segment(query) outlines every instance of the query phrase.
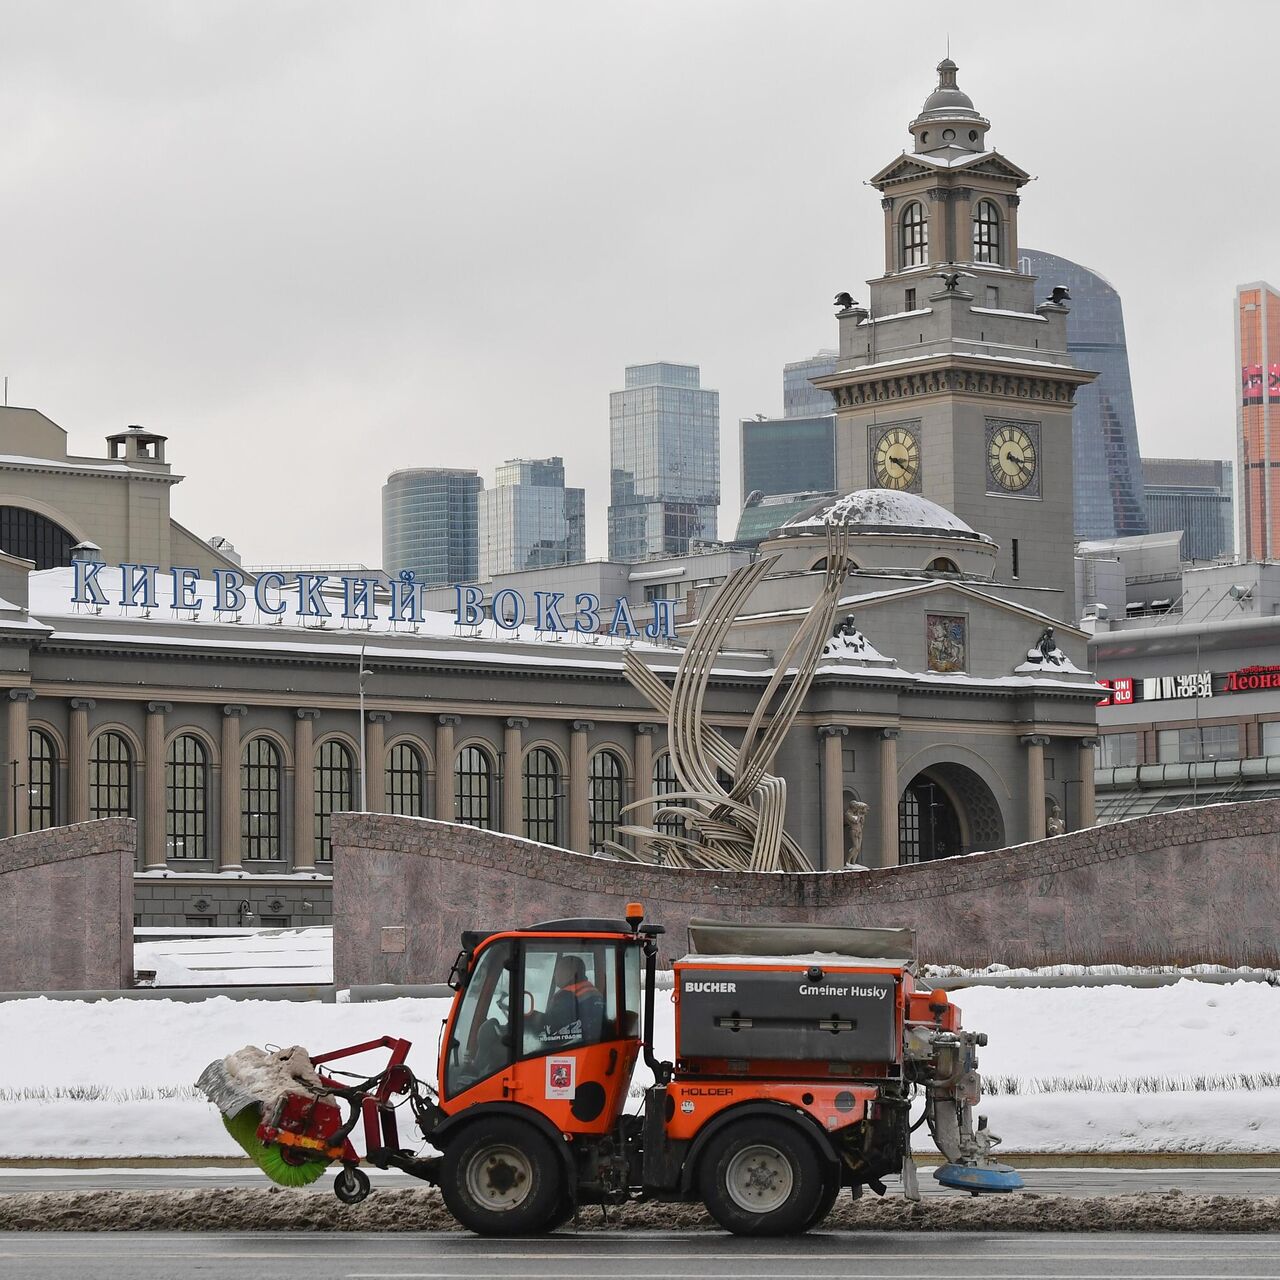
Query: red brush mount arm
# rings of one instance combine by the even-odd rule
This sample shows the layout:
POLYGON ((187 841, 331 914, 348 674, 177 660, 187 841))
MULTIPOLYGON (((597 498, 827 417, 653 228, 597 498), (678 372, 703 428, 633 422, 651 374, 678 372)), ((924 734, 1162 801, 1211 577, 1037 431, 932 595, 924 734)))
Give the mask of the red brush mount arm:
POLYGON ((406 1040, 384 1036, 364 1043, 330 1051, 312 1058, 313 1065, 317 1067, 380 1049, 390 1050, 388 1062, 381 1072, 353 1084, 345 1084, 322 1071, 318 1072, 325 1085, 351 1104, 353 1112, 347 1131, 354 1127, 358 1116, 363 1122, 366 1147, 365 1161, 384 1169, 392 1158, 402 1158, 395 1112, 390 1100, 393 1094, 411 1094, 418 1082, 405 1063, 412 1043, 406 1040))

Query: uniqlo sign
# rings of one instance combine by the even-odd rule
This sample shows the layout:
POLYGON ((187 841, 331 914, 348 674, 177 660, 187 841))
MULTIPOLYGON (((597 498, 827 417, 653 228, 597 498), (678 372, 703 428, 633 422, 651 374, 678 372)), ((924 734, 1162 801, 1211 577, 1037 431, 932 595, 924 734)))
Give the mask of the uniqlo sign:
POLYGON ((1097 682, 1110 690, 1108 696, 1100 700, 1097 705, 1103 706, 1132 704, 1135 700, 1134 681, 1133 677, 1119 677, 1110 679, 1101 679, 1097 682))

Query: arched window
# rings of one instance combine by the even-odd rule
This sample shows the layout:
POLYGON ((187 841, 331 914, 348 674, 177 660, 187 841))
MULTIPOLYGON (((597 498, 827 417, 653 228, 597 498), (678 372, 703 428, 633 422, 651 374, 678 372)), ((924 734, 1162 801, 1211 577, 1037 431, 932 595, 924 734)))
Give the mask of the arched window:
POLYGON ((56 821, 56 748, 50 735, 37 728, 30 728, 29 733, 29 830, 36 831, 54 826, 56 821))
POLYGON ((38 570, 70 566, 72 562, 71 550, 76 541, 68 531, 43 515, 22 507, 0 506, 0 549, 12 555, 33 560, 38 570))
POLYGON ((166 799, 166 852, 168 858, 185 859, 207 857, 207 753, 202 742, 192 734, 180 734, 170 742, 166 756, 165 773, 166 799))
POLYGON ((241 760, 241 849, 244 860, 281 859, 281 824, 282 768, 280 750, 271 739, 264 737, 250 738, 243 748, 241 760))
POLYGON ((901 267, 908 267, 926 264, 929 260, 928 223, 925 208, 919 201, 913 201, 904 210, 901 219, 901 267))
POLYGON ((331 814, 337 811, 348 811, 355 808, 354 792, 355 772, 352 754, 345 744, 334 738, 321 743, 316 752, 315 761, 314 810, 314 848, 316 861, 331 861, 331 814))
POLYGON ((558 763, 552 753, 543 748, 533 748, 526 754, 523 765, 522 794, 524 835, 529 839, 548 844, 560 844, 561 838, 559 826, 561 779, 558 763))
POLYGON ((602 850, 607 842, 617 841, 617 828, 621 819, 624 771, 621 759, 613 751, 603 750, 592 756, 589 766, 588 781, 589 845, 592 852, 602 850))
POLYGON ((89 789, 90 817, 94 819, 132 815, 132 754, 128 741, 117 731, 103 731, 93 740, 89 764, 89 789))
POLYGON ((937 557, 929 562, 926 567, 926 572, 954 573, 958 573, 959 569, 956 563, 948 557, 937 557))
POLYGON ((459 752, 455 764, 455 813, 457 822, 487 830, 493 827, 493 806, 491 802, 493 775, 493 764, 487 752, 478 746, 466 746, 459 752))
POLYGON ((386 775, 386 787, 389 812, 396 815, 421 817, 426 816, 425 798, 426 794, 426 766, 424 753, 410 742, 400 742, 393 745, 388 755, 386 775))
MULTIPOLYGON (((670 751, 665 751, 654 759, 652 782, 654 797, 661 797, 679 790, 679 782, 676 776, 670 751)), ((684 824, 676 819, 667 818, 656 821, 656 829, 665 834, 680 836, 685 834, 684 824)))
POLYGON ((973 218, 973 262, 1001 263, 1000 227, 1000 217, 998 208, 993 201, 985 199, 979 202, 974 211, 973 218))

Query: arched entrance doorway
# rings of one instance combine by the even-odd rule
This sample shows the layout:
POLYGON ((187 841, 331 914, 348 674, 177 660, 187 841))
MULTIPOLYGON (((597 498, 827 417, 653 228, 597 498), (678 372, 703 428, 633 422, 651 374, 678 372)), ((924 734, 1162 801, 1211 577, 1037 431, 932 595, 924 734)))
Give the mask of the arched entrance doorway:
POLYGON ((1004 825, 998 802, 989 787, 977 773, 961 764, 946 763, 931 766, 917 774, 908 784, 899 800, 899 863, 920 862, 1001 847, 1004 843, 1004 825))

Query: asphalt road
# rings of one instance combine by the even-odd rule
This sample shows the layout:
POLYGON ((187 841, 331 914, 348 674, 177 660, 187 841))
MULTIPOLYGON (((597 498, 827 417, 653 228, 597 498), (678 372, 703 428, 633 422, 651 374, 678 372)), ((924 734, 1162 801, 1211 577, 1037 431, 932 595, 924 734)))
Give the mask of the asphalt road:
MULTIPOLYGON (((1081 1168, 1021 1170, 1028 1191, 1079 1196, 1128 1194, 1179 1189, 1188 1194, 1280 1195, 1280 1168, 1223 1169, 1219 1168, 1168 1169, 1081 1168)), ((142 1190, 175 1190, 192 1188, 270 1186, 268 1180, 257 1171, 237 1168, 195 1167, 183 1170, 123 1168, 93 1170, 0 1168, 0 1194, 23 1191, 142 1190)), ((407 1187, 421 1184, 406 1175, 369 1169, 375 1187, 407 1187)), ((919 1182, 922 1194, 963 1195, 941 1187, 933 1180, 931 1168, 921 1166, 919 1182)), ((309 1189, 331 1195, 332 1177, 324 1176, 309 1189)), ((887 1179, 890 1195, 901 1194, 898 1179, 887 1179)))
POLYGON ((610 1237, 559 1235, 547 1240, 495 1241, 444 1235, 292 1234, 288 1236, 202 1234, 0 1235, 0 1276, 37 1280, 170 1280, 175 1275, 232 1280, 267 1276, 281 1280, 548 1280, 730 1280, 759 1277, 769 1280, 927 1280, 977 1278, 1005 1280, 1280 1280, 1280 1238, 1182 1234, 1014 1235, 829 1233, 779 1241, 738 1240, 714 1234, 619 1233, 610 1237))

